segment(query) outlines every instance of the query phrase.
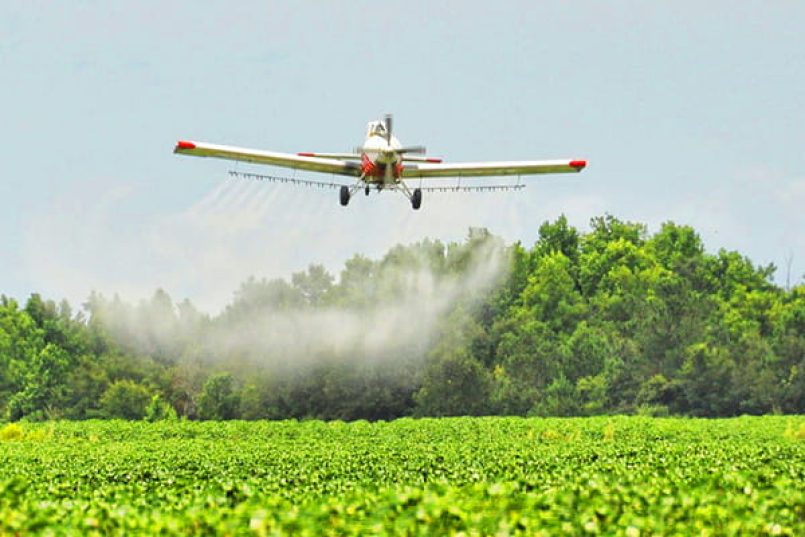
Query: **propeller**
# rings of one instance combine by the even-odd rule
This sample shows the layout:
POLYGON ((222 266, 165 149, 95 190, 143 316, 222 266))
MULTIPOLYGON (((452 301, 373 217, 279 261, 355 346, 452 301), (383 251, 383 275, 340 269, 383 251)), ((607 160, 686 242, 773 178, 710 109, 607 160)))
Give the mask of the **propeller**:
POLYGON ((402 154, 419 154, 421 155, 426 153, 427 151, 425 146, 418 145, 416 146, 409 146, 398 149, 396 152, 402 154))
MULTIPOLYGON (((418 145, 414 146, 409 146, 393 150, 393 152, 400 154, 425 154, 426 150, 425 146, 418 145)), ((391 145, 392 131, 393 125, 392 114, 386 114, 384 117, 385 131, 387 143, 391 145)))
POLYGON ((389 144, 391 143, 392 129, 392 114, 386 114, 384 119, 385 123, 386 139, 389 144))

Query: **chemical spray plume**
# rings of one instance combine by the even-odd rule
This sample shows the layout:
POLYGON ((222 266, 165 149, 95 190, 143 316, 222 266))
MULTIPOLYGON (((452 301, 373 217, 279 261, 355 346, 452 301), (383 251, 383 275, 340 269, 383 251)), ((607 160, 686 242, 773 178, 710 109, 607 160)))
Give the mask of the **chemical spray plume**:
POLYGON ((367 269, 361 278, 345 269, 338 284, 332 285, 322 267, 311 266, 308 273, 294 275, 294 286, 282 280, 249 282, 242 287, 233 303, 218 317, 208 321, 185 305, 185 311, 171 320, 170 300, 162 297, 162 307, 153 303, 139 314, 117 302, 109 303, 100 314, 111 333, 127 347, 143 353, 158 348, 208 362, 220 362, 221 368, 246 363, 270 369, 294 369, 324 360, 381 362, 405 356, 407 360, 424 356, 448 315, 458 307, 471 308, 505 277, 508 266, 508 251, 500 241, 489 236, 472 244, 444 246, 429 241, 410 247, 395 247, 379 263, 360 257, 353 260, 367 269), (305 278, 318 277, 319 293, 305 293, 305 278))

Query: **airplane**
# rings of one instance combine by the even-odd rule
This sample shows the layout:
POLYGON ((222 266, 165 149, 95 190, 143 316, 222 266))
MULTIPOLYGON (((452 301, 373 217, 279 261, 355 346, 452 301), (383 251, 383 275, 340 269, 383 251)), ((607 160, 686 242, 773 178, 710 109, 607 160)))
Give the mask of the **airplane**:
MULTIPOLYGON (((422 201, 422 191, 429 187, 410 188, 404 180, 452 177, 474 177, 579 172, 587 166, 587 160, 576 159, 537 161, 500 161, 445 163, 440 158, 428 157, 424 146, 403 146, 392 132, 392 115, 386 114, 384 119, 368 122, 365 142, 352 153, 331 153, 303 152, 292 154, 183 140, 178 141, 174 150, 176 154, 227 159, 357 178, 356 183, 348 185, 297 179, 285 179, 284 182, 315 184, 326 186, 340 187, 340 205, 347 206, 353 194, 362 188, 367 196, 374 187, 377 191, 396 190, 402 192, 409 200, 414 210, 420 209, 422 201)), ((274 180, 284 180, 276 177, 242 174, 249 176, 274 180)), ((235 176, 239 172, 229 172, 235 176)))

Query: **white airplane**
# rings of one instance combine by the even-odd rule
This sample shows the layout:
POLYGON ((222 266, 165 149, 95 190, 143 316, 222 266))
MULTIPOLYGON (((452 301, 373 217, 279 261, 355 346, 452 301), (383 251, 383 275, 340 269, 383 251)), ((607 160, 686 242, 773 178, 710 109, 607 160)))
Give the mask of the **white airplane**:
MULTIPOLYGON (((587 166, 587 160, 509 161, 442 163, 441 159, 424 156, 425 148, 421 146, 403 147, 397 138, 392 135, 392 116, 387 114, 383 120, 368 122, 365 142, 352 153, 324 153, 304 152, 293 154, 251 149, 183 140, 177 142, 174 153, 249 162, 358 178, 352 186, 297 179, 288 179, 250 174, 229 173, 282 181, 340 187, 340 204, 346 206, 355 192, 363 187, 367 197, 372 187, 378 190, 399 190, 410 200, 413 209, 419 209, 422 201, 422 193, 427 187, 410 189, 403 179, 458 177, 470 177, 579 172, 587 166)), ((501 187, 476 187, 480 189, 492 189, 501 187)))

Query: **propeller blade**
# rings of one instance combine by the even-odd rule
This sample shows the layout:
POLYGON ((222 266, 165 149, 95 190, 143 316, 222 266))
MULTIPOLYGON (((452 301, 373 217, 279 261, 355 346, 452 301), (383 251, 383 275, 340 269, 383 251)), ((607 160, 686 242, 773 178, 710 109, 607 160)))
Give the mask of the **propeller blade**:
POLYGON ((404 147, 396 151, 397 153, 404 154, 425 154, 427 151, 425 146, 417 145, 419 146, 410 146, 404 147))
POLYGON ((390 143, 392 134, 392 115, 390 114, 386 114, 384 120, 385 118, 386 135, 387 143, 391 144, 390 143))

